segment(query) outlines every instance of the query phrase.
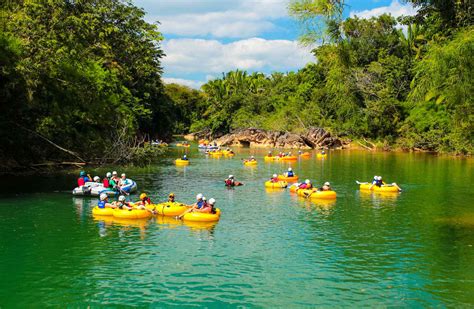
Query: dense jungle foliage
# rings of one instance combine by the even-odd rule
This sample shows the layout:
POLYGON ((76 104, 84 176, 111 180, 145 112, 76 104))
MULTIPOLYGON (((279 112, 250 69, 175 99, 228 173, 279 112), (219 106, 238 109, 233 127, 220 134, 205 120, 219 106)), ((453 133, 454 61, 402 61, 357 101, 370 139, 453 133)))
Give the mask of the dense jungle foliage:
POLYGON ((173 108, 170 101, 166 99, 161 79, 162 69, 159 60, 164 56, 159 44, 163 37, 155 26, 143 21, 144 11, 127 2, 116 0, 73 1, 55 0, 26 0, 22 1, 8 1, 1 5, 0 60, 0 158, 3 166, 15 166, 44 161, 62 159, 75 161, 106 160, 119 161, 129 156, 130 151, 138 151, 137 155, 142 156, 143 149, 138 150, 144 136, 161 132, 161 136, 168 134, 173 121, 168 115, 173 108))
POLYGON ((417 16, 395 19, 387 15, 371 19, 341 18, 345 3, 341 0, 296 0, 290 3, 290 14, 300 21, 304 30, 302 42, 317 46, 314 50, 315 62, 296 72, 264 74, 233 71, 194 90, 180 85, 162 85, 161 58, 165 56, 160 46, 163 38, 157 27, 144 21, 145 12, 128 1, 116 0, 65 1, 61 0, 25 0, 1 2, 0 14, 0 165, 6 169, 52 160, 122 162, 146 158, 150 153, 143 143, 145 139, 207 129, 216 134, 224 134, 235 128, 254 127, 277 130, 301 131, 310 126, 321 126, 340 136, 368 139, 409 149, 419 149, 469 154, 473 153, 473 54, 474 40, 472 2, 461 0, 410 0, 419 7, 417 16))
POLYGON ((299 71, 286 74, 274 73, 268 76, 258 73, 249 74, 239 70, 227 73, 222 78, 210 81, 202 86, 202 93, 174 85, 167 87, 175 96, 188 120, 183 128, 193 131, 209 128, 213 133, 221 134, 236 128, 255 127, 273 130, 301 131, 310 126, 325 127, 337 135, 360 139, 369 139, 385 145, 394 145, 407 149, 417 149, 468 154, 473 152, 474 115, 473 110, 473 58, 474 39, 472 7, 468 1, 412 1, 419 8, 417 16, 395 19, 387 14, 369 19, 350 18, 342 20, 344 1, 309 0, 291 2, 290 13, 299 20, 306 29, 301 41, 320 45, 314 49, 315 61, 299 71), (206 103, 198 100, 201 94, 206 103))

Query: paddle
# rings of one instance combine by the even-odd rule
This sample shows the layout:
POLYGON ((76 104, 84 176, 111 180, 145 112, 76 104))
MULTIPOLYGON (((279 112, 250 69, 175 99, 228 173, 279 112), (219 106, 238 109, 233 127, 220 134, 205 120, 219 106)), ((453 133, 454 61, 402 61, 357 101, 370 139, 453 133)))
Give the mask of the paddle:
POLYGON ((356 183, 360 185, 363 184, 369 184, 369 182, 360 182, 356 180, 356 183))

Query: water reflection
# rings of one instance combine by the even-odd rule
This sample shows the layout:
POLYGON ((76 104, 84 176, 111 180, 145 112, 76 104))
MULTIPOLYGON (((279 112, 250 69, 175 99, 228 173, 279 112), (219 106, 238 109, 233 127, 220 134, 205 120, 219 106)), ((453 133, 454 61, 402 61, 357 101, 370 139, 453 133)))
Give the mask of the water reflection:
POLYGON ((398 198, 401 193, 395 192, 378 192, 366 191, 360 190, 359 194, 361 201, 365 204, 371 203, 374 207, 391 206, 395 206, 398 198))

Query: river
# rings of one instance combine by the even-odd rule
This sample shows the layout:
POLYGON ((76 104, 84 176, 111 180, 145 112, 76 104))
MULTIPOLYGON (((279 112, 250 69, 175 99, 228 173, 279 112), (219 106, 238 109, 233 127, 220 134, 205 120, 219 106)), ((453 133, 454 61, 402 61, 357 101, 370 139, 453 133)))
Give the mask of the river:
MULTIPOLYGON (((175 192, 178 201, 192 203, 196 194, 202 192, 208 199, 214 197, 223 215, 216 225, 190 225, 174 219, 158 217, 146 221, 94 220, 90 209, 98 203, 96 198, 71 196, 76 176, 68 173, 45 177, 5 177, 0 182, 0 307, 70 307, 135 305, 160 307, 192 305, 222 307, 378 306, 418 307, 474 306, 474 219, 473 160, 414 153, 376 153, 357 151, 331 151, 327 159, 302 159, 290 165, 301 178, 310 178, 318 184, 329 180, 338 195, 335 203, 309 201, 291 194, 286 190, 265 190, 263 183, 272 173, 280 173, 288 167, 288 163, 264 163, 262 158, 267 150, 241 149, 234 158, 208 158, 194 148, 189 150, 191 166, 175 167, 172 160, 186 150, 172 148, 161 161, 147 168, 114 168, 137 181, 140 191, 148 192, 153 201, 164 201, 169 192, 175 192), (366 181, 379 174, 389 181, 396 181, 404 191, 394 195, 366 194, 359 191, 355 180, 366 181), (245 186, 230 189, 224 188, 223 181, 231 173, 245 186), (240 160, 250 154, 255 155, 260 163, 257 167, 245 167, 240 160)), ((102 175, 112 169, 99 169, 89 172, 102 175)))

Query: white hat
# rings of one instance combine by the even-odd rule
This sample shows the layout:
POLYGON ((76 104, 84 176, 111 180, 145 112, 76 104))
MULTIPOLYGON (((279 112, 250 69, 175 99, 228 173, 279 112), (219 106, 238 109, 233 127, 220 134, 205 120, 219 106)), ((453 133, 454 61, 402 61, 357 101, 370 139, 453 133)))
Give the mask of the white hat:
POLYGON ((277 177, 277 174, 273 174, 273 177, 277 177))
POLYGON ((378 178, 378 176, 374 176, 374 180, 377 180, 378 178))
POLYGON ((229 175, 228 179, 229 178, 234 178, 234 176, 233 175, 229 175))
POLYGON ((290 167, 289 166, 288 171, 292 171, 292 168, 290 167))
POLYGON ((252 160, 254 157, 255 156, 251 156, 252 160))
POLYGON ((106 193, 102 193, 101 195, 100 193, 100 200, 102 201, 108 198, 107 194, 106 193))
POLYGON ((202 200, 205 201, 207 200, 207 198, 203 196, 202 200))
POLYGON ((127 174, 123 173, 122 172, 121 177, 126 177, 126 175, 127 174))
POLYGON ((216 201, 214 200, 216 199, 212 198, 209 200, 209 204, 214 205, 216 201))
POLYGON ((326 186, 330 186, 330 183, 329 182, 325 182, 324 185, 326 186))
POLYGON ((188 156, 184 155, 183 157, 186 158, 188 156))
POLYGON ((306 179, 305 182, 306 184, 310 184, 310 180, 308 179, 306 179))
POLYGON ((378 180, 382 180, 382 176, 378 176, 377 178, 378 180))
POLYGON ((196 195, 196 199, 199 200, 201 200, 203 197, 204 196, 200 193, 196 195))
POLYGON ((118 200, 122 202, 126 200, 125 196, 121 195, 122 196, 119 196, 118 200))
POLYGON ((109 179, 112 175, 112 173, 108 172, 106 174, 107 179, 108 177, 109 179))
POLYGON ((113 171, 112 174, 113 175, 117 175, 117 171, 113 171))
POLYGON ((93 180, 96 181, 100 181, 100 177, 98 176, 94 176, 93 180))

